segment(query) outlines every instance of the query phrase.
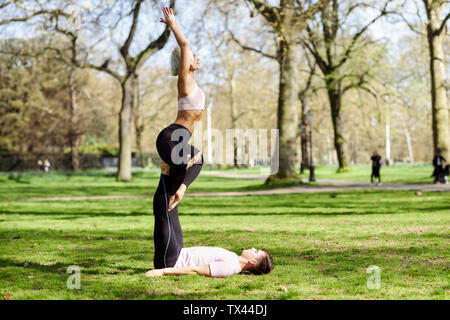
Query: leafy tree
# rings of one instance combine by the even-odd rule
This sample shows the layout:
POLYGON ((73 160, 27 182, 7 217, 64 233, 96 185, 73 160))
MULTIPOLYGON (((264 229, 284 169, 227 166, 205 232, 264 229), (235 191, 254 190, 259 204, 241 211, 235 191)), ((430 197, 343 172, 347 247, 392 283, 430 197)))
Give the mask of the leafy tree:
POLYGON ((437 0, 423 0, 427 18, 426 26, 429 52, 429 61, 431 88, 432 114, 433 144, 435 151, 441 149, 442 154, 446 159, 450 159, 450 142, 449 119, 449 109, 447 95, 448 86, 446 83, 446 75, 445 56, 443 48, 443 41, 445 34, 444 32, 447 22, 450 18, 450 12, 447 13, 443 19, 441 14, 450 8, 449 1, 437 0))
POLYGON ((277 121, 277 126, 279 130, 279 169, 277 173, 269 177, 266 183, 278 180, 298 180, 298 176, 295 168, 295 159, 298 123, 298 94, 299 90, 298 86, 297 69, 297 42, 300 35, 306 26, 306 22, 328 2, 320 0, 313 3, 310 1, 280 0, 278 5, 271 4, 267 1, 255 0, 246 0, 252 6, 251 15, 260 14, 273 31, 276 50, 275 54, 266 53, 259 49, 245 45, 235 37, 233 35, 234 40, 245 50, 250 50, 277 61, 279 68, 279 83, 277 121))
POLYGON ((366 9, 372 7, 369 2, 358 2, 331 0, 322 6, 318 20, 310 20, 306 28, 307 36, 302 42, 314 58, 323 75, 329 101, 334 137, 334 146, 336 151, 339 167, 338 171, 347 171, 349 163, 345 148, 345 139, 344 116, 342 112, 343 102, 343 96, 346 91, 355 88, 360 88, 370 91, 364 86, 367 82, 367 72, 345 71, 346 64, 360 47, 369 44, 371 40, 364 37, 369 27, 382 17, 390 13, 387 6, 393 1, 389 0, 383 1, 381 9, 372 8, 379 12, 349 37, 346 33, 345 23, 352 19, 352 15, 360 8, 366 9))

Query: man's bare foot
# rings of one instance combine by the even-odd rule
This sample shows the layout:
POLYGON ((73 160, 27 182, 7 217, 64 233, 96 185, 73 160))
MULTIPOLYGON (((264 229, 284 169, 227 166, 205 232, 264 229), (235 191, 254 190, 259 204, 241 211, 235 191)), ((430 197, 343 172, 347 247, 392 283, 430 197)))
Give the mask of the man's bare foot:
POLYGON ((181 184, 174 196, 170 196, 169 202, 169 206, 168 210, 169 212, 175 208, 182 199, 187 188, 185 184, 181 184))

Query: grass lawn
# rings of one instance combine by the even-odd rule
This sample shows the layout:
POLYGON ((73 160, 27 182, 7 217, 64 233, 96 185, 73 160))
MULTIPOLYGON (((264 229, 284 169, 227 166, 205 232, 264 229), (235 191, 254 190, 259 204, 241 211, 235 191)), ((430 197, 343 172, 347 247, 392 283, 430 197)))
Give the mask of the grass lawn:
MULTIPOLYGON (((433 167, 429 164, 394 164, 396 165, 387 166, 383 165, 380 172, 383 183, 421 184, 429 184, 433 182, 433 178, 430 177, 433 171, 433 167)), ((371 165, 362 165, 352 166, 349 172, 337 173, 337 166, 317 165, 315 169, 316 179, 339 180, 351 181, 365 183, 370 183, 371 165)), ((233 173, 260 174, 268 174, 269 166, 256 166, 258 167, 246 168, 223 168, 222 171, 233 173)), ((307 181, 309 177, 309 170, 305 170, 304 174, 300 176, 305 181, 307 181)), ((299 173, 299 168, 297 165, 296 169, 299 173)))
MULTIPOLYGON (((143 274, 153 266, 153 231, 152 198, 138 198, 72 201, 27 201, 32 197, 83 195, 146 194, 154 193, 159 174, 155 172, 136 172, 131 183, 115 183, 113 172, 93 172, 74 175, 54 174, 43 176, 38 174, 0 175, 0 299, 450 299, 450 232, 450 193, 425 192, 420 197, 409 191, 386 191, 380 190, 340 192, 333 199, 328 193, 310 194, 291 194, 225 197, 185 197, 180 205, 180 218, 184 233, 185 246, 219 246, 240 253, 241 248, 255 247, 268 249, 274 257, 275 269, 269 275, 261 276, 242 274, 220 279, 197 276, 146 278, 143 274), (81 289, 67 289, 66 282, 70 275, 66 271, 71 264, 81 267, 81 289), (380 289, 367 288, 368 266, 378 266, 380 270, 380 289)), ((200 175, 188 191, 230 191, 258 187, 263 181, 227 179, 200 175)))
MULTIPOLYGON (((56 173, 44 174, 36 172, 24 173, 0 174, 0 200, 17 200, 32 197, 82 196, 109 195, 148 195, 154 193, 158 184, 160 175, 160 171, 152 170, 137 170, 133 172, 133 178, 131 182, 124 183, 116 182, 115 177, 116 172, 107 170, 106 171, 94 170, 77 174, 65 173, 56 173)), ((232 179, 227 179, 211 176, 200 176, 189 188, 188 192, 211 192, 234 191, 263 188, 261 181, 254 180, 232 179)))
MULTIPOLYGON (((143 170, 136 169, 133 173, 133 181, 126 183, 119 183, 115 181, 116 170, 94 170, 76 174, 68 173, 54 173, 44 174, 36 172, 6 174, 0 172, 0 199, 8 200, 35 197, 80 196, 91 195, 143 195, 153 193, 157 186, 160 173, 159 169, 143 170)), ((259 190, 271 188, 262 184, 261 180, 241 179, 227 179, 211 176, 200 176, 195 183, 190 186, 188 192, 213 192, 236 191, 259 190)), ((429 178, 433 168, 428 165, 395 165, 381 169, 383 183, 403 183, 407 184, 420 183, 431 183, 433 179, 429 178)), ((342 180, 366 183, 370 182, 370 166, 353 166, 350 172, 336 173, 336 167, 330 166, 317 166, 315 172, 317 179, 342 180)), ((268 175, 269 166, 259 166, 251 168, 224 168, 220 170, 231 173, 258 174, 268 175)), ((307 181, 309 176, 309 171, 307 170, 298 178, 307 181)), ((205 166, 201 171, 214 170, 219 170, 205 166)), ((294 185, 291 183, 280 185, 280 187, 294 185)))
MULTIPOLYGON (((430 177, 433 171, 433 167, 430 165, 416 164, 418 165, 402 164, 387 166, 383 166, 380 171, 381 178, 383 183, 421 184, 431 184, 434 179, 430 177)), ((369 183, 370 182, 371 166, 358 165, 351 168, 349 172, 340 173, 336 173, 337 167, 329 166, 318 166, 315 172, 318 179, 344 180, 369 183)), ((309 170, 307 174, 309 175, 309 170)))

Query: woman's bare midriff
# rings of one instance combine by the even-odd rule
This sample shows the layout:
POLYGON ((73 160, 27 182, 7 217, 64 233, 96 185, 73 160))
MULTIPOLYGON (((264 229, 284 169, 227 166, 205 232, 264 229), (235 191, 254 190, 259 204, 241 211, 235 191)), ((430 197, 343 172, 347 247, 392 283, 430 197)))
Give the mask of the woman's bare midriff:
POLYGON ((174 123, 179 124, 187 128, 191 135, 192 135, 194 128, 194 126, 195 122, 201 120, 202 112, 202 110, 179 110, 177 114, 177 118, 174 123))

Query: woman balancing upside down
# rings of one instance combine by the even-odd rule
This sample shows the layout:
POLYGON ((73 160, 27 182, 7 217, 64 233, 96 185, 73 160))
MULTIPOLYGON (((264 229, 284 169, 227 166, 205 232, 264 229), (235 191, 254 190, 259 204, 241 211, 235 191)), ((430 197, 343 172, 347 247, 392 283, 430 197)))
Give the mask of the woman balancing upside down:
POLYGON ((147 271, 146 276, 197 274, 209 276, 223 277, 246 270, 258 274, 269 273, 273 268, 272 256, 265 250, 250 249, 242 251, 241 256, 222 248, 206 247, 183 248, 183 235, 178 216, 178 204, 182 199, 187 188, 199 174, 203 163, 203 156, 199 150, 188 143, 194 128, 194 123, 200 119, 205 102, 205 96, 203 92, 194 80, 194 72, 199 69, 199 60, 193 53, 187 40, 177 25, 174 15, 170 8, 164 6, 163 11, 165 19, 161 18, 161 22, 167 24, 173 32, 179 46, 173 52, 171 58, 171 67, 172 75, 178 76, 178 112, 176 121, 165 128, 159 133, 156 142, 157 150, 162 160, 160 181, 153 199, 153 211, 155 219, 154 234, 154 245, 155 249, 154 264, 155 270, 147 271))
POLYGON ((203 92, 194 80, 194 72, 199 69, 199 60, 193 53, 187 40, 177 25, 175 18, 171 9, 164 7, 163 9, 165 20, 161 17, 161 21, 169 26, 174 34, 179 46, 173 50, 171 58, 171 71, 173 76, 178 76, 178 112, 176 121, 165 128, 158 135, 156 141, 157 150, 162 160, 160 181, 153 199, 153 211, 155 219, 154 240, 155 247, 154 266, 159 269, 175 265, 178 256, 183 246, 182 232, 178 217, 178 204, 182 199, 187 188, 199 174, 203 163, 203 157, 200 151, 188 143, 194 128, 194 123, 200 119, 204 108, 205 96, 203 92))

